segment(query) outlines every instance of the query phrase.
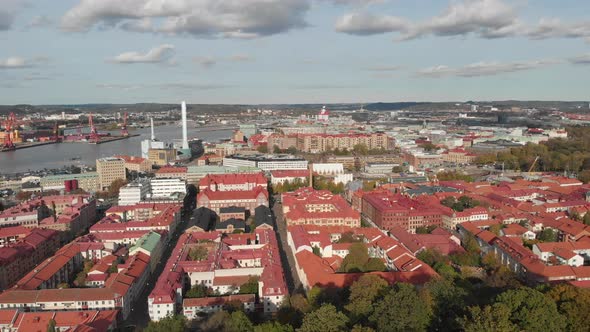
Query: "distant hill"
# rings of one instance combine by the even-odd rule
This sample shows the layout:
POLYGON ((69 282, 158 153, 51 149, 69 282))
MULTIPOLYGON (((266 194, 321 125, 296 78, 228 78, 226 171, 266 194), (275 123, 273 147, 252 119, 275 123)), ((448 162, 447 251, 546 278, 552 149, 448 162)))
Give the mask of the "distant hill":
MULTIPOLYGON (((347 111, 358 110, 362 107, 369 111, 394 111, 399 110, 422 111, 431 111, 455 109, 461 107, 466 109, 472 104, 483 106, 493 106, 501 109, 513 107, 545 109, 545 110, 558 109, 564 111, 589 112, 588 102, 580 101, 525 101, 508 100, 504 101, 478 101, 456 102, 378 102, 366 104, 354 103, 322 104, 226 104, 191 104, 187 105, 190 112, 199 113, 217 113, 224 114, 235 113, 251 109, 262 109, 291 110, 301 112, 318 112, 323 106, 327 106, 329 110, 338 111, 347 111)), ((132 104, 107 104, 95 103, 93 104, 36 105, 23 104, 19 105, 0 105, 0 115, 6 115, 11 112, 20 115, 35 113, 51 113, 62 112, 70 113, 81 112, 108 113, 124 111, 129 112, 163 112, 180 108, 179 104, 142 103, 132 104)))

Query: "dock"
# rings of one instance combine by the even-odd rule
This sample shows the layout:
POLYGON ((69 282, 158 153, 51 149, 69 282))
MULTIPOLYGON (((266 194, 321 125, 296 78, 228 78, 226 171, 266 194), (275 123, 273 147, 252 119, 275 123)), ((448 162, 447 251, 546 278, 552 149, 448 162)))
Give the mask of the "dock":
POLYGON ((140 134, 131 134, 127 136, 116 136, 114 137, 110 136, 102 137, 99 141, 95 142, 87 142, 90 144, 101 144, 108 143, 120 140, 127 139, 131 138, 132 137, 140 136, 140 134))
POLYGON ((46 145, 58 143, 59 142, 53 141, 48 141, 46 142, 33 142, 19 143, 12 149, 1 149, 0 152, 8 152, 23 149, 36 147, 46 145))

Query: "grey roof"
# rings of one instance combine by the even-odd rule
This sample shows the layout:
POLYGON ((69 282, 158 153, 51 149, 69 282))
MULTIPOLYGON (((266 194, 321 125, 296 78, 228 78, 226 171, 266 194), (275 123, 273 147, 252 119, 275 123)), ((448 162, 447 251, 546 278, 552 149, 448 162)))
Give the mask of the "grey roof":
POLYGON ((431 195, 436 193, 447 192, 459 192, 459 190, 455 188, 450 187, 434 186, 419 186, 418 188, 414 189, 410 189, 406 191, 408 194, 413 195, 419 195, 426 194, 431 195))
POLYGON ((412 183, 427 182, 428 178, 424 176, 407 176, 403 177, 393 177, 389 178, 389 183, 399 183, 403 182, 412 183))
POLYGON ((273 221, 271 211, 269 207, 263 205, 259 205, 255 210, 255 219, 254 219, 256 227, 258 227, 264 224, 266 224, 270 226, 273 226, 273 221))
POLYGON ((215 227, 216 231, 218 229, 227 229, 229 225, 233 225, 234 229, 245 229, 245 221, 242 219, 231 218, 227 220, 224 220, 226 221, 216 223, 215 227))

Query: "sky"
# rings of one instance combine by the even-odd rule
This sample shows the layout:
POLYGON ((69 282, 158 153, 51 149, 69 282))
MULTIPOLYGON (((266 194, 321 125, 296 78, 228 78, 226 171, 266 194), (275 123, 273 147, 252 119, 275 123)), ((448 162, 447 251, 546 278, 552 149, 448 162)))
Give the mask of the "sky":
POLYGON ((193 104, 366 103, 380 101, 554 100, 590 100, 590 1, 586 0, 118 0, 0 0, 0 104, 50 104, 176 102, 183 100, 193 104))

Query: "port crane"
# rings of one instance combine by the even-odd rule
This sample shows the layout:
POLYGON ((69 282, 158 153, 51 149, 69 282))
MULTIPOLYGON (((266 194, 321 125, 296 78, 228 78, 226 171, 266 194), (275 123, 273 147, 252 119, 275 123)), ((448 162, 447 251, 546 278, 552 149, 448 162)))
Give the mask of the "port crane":
POLYGON ((91 112, 89 115, 89 120, 90 132, 89 141, 92 142, 97 142, 100 140, 100 136, 98 134, 95 126, 93 120, 93 116, 91 112))
POLYGON ((11 112, 9 116, 5 122, 4 121, 4 126, 6 130, 7 133, 5 141, 2 147, 3 150, 11 150, 15 149, 15 146, 12 138, 13 130, 16 125, 16 118, 15 114, 11 112))
POLYGON ((128 114, 126 111, 124 114, 123 123, 121 127, 121 136, 125 137, 129 136, 129 133, 127 127, 128 114))

